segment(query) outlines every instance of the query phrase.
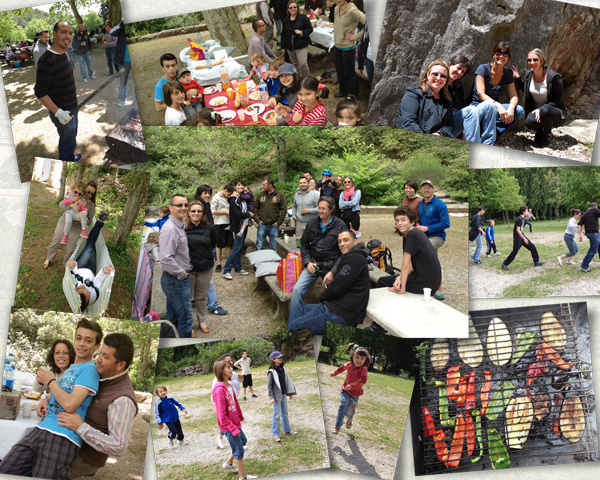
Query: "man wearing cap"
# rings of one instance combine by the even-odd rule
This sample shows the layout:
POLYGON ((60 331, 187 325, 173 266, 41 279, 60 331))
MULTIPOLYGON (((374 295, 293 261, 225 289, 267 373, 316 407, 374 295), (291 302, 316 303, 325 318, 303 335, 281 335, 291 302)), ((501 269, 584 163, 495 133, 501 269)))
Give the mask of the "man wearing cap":
POLYGON ((579 243, 583 242, 583 235, 582 226, 585 231, 585 236, 589 239, 590 247, 580 266, 581 270, 586 273, 590 273, 589 265, 595 255, 598 251, 600 241, 599 224, 600 210, 596 202, 590 202, 588 210, 581 215, 578 224, 579 243))
POLYGON ((263 35, 266 31, 267 27, 265 22, 261 19, 257 19, 252 22, 252 27, 255 33, 252 36, 249 41, 248 52, 248 56, 257 51, 259 51, 263 53, 269 62, 275 59, 276 55, 269 46, 265 42, 263 35))
POLYGON ((275 188, 273 179, 268 177, 263 180, 262 185, 263 191, 256 197, 255 214, 254 219, 258 225, 256 249, 260 250, 264 249, 267 235, 268 233, 270 246, 273 251, 277 251, 276 239, 279 233, 279 226, 282 225, 287 214, 287 203, 284 195, 275 188))
POLYGON ((185 230, 185 219, 189 204, 187 198, 180 194, 175 194, 171 199, 169 221, 165 223, 159 234, 159 242, 160 246, 159 257, 163 273, 161 280, 161 286, 166 297, 167 305, 167 319, 174 324, 182 338, 189 338, 193 336, 193 315, 190 298, 191 296, 188 272, 192 269, 189 252, 187 237, 185 230))
MULTIPOLYGON (((434 193, 435 189, 433 184, 430 180, 426 180, 421 183, 420 190, 423 196, 423 201, 418 204, 419 222, 418 229, 426 235, 436 251, 445 243, 446 237, 445 230, 450 227, 450 221, 447 207, 444 202, 438 199, 434 193)), ((439 300, 444 300, 441 283, 433 296, 439 300)))
POLYGON ((322 179, 317 182, 317 188, 320 189, 320 197, 327 196, 332 196, 334 190, 337 186, 336 181, 332 179, 332 172, 328 169, 324 169, 322 172, 322 179))

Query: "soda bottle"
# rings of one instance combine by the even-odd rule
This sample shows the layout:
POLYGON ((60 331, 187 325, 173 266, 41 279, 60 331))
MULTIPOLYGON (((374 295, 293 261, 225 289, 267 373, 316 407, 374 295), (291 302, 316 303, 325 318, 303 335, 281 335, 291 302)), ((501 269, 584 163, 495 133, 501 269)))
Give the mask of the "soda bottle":
POLYGON ((12 390, 14 386, 14 373, 10 362, 7 358, 4 365, 3 386, 9 387, 12 392, 12 390))
POLYGON ((261 79, 259 86, 260 95, 262 103, 266 104, 268 103, 268 99, 267 84, 265 83, 263 79, 261 79))
POLYGON ((249 98, 247 90, 246 83, 242 81, 241 82, 241 77, 239 77, 238 82, 238 91, 239 95, 240 103, 243 106, 247 106, 249 102, 249 98))
POLYGON ((225 91, 230 87, 228 80, 229 77, 228 72, 224 65, 222 65, 220 69, 220 76, 224 92, 225 91))

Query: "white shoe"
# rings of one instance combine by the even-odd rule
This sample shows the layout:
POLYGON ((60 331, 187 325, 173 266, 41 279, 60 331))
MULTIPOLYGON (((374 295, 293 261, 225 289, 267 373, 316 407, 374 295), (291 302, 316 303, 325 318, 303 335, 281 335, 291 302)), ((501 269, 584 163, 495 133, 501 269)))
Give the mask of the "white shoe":
POLYGON ((85 83, 89 83, 88 82, 87 78, 83 78, 83 82, 85 83))
POLYGON ((173 447, 174 445, 173 439, 169 439, 169 447, 173 447))
POLYGON ((562 260, 560 256, 558 256, 557 259, 560 266, 564 265, 563 264, 562 260))
POLYGON ((125 106, 125 102, 119 101, 117 102, 117 106, 121 107, 125 106))
POLYGON ((486 258, 490 258, 491 256, 492 255, 486 254, 486 258))
POLYGON ((569 260, 565 263, 572 265, 576 265, 576 263, 571 260, 569 260))
POLYGON ((233 280, 233 275, 232 277, 231 273, 223 273, 223 275, 222 275, 225 279, 229 280, 233 280))
POLYGON ((274 442, 281 442, 281 438, 278 436, 276 436, 273 438, 274 442))
POLYGON ((494 253, 496 254, 494 255, 500 255, 502 254, 498 251, 494 253))
POLYGON ((179 443, 181 446, 188 445, 188 444, 189 443, 184 440, 179 440, 179 443))
POLYGON ((238 472, 237 468, 233 465, 231 465, 226 462, 225 461, 221 467, 231 472, 235 472, 236 473, 238 472))
POLYGON ((96 77, 93 73, 91 76, 92 79, 96 79, 96 77))
POLYGON ((236 274, 241 275, 249 275, 249 272, 248 272, 243 269, 240 270, 235 272, 236 274))
POLYGON ((223 449, 224 449, 224 443, 222 438, 218 437, 217 438, 217 442, 218 448, 223 449))

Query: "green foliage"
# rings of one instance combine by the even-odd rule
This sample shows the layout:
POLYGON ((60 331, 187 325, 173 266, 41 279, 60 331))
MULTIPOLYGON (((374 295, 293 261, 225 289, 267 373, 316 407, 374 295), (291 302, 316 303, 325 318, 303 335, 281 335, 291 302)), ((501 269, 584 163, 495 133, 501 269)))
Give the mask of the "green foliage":
POLYGON ((164 30, 203 24, 203 17, 202 12, 195 12, 186 14, 169 17, 137 22, 128 25, 128 37, 135 37, 159 32, 164 30))
POLYGON ((25 29, 25 35, 28 40, 34 40, 36 34, 45 29, 50 31, 52 30, 46 20, 38 19, 34 19, 28 23, 25 29))
POLYGON ((84 30, 87 32, 91 32, 96 30, 104 24, 103 20, 95 11, 91 11, 82 17, 83 21, 84 30))
POLYGON ((419 153, 412 156, 405 162, 401 165, 401 173, 403 178, 415 180, 419 184, 423 181, 429 179, 436 185, 441 185, 447 176, 447 172, 437 157, 433 155, 425 153, 419 153))

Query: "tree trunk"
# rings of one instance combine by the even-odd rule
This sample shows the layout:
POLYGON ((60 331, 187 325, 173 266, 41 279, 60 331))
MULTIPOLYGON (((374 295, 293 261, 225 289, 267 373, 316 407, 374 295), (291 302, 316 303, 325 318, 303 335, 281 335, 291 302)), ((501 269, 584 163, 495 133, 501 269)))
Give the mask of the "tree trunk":
POLYGON ((212 39, 219 41, 222 46, 235 46, 239 50, 240 54, 245 54, 248 50, 248 41, 245 36, 237 15, 238 7, 231 7, 208 10, 203 12, 204 18, 212 39))
POLYGON ((78 162, 77 168, 76 179, 78 180, 82 180, 86 167, 84 163, 80 162, 79 164, 78 162))
MULTIPOLYGON (((77 9, 76 2, 76 0, 68 0, 68 2, 75 18, 76 24, 83 24, 83 21, 77 9)), ((74 26, 74 30, 77 30, 75 24, 74 26)))
POLYGON ((118 224, 111 242, 115 244, 126 242, 141 207, 147 196, 149 181, 149 173, 142 173, 137 184, 127 200, 125 206, 121 215, 121 219, 118 224))
POLYGON ((120 0, 109 0, 108 5, 108 21, 110 21, 113 27, 119 24, 121 20, 122 16, 122 12, 120 0))
POLYGON ((286 178, 287 169, 286 158, 286 137, 282 136, 279 140, 277 146, 277 159, 278 183, 284 183, 286 178))
POLYGON ((62 168, 60 184, 60 189, 58 197, 58 202, 62 201, 65 197, 66 186, 66 182, 68 170, 68 165, 66 162, 62 162, 62 168))
POLYGON ((151 350, 152 338, 148 336, 146 343, 143 347, 141 357, 138 373, 138 378, 143 378, 144 375, 148 367, 149 355, 151 350))

